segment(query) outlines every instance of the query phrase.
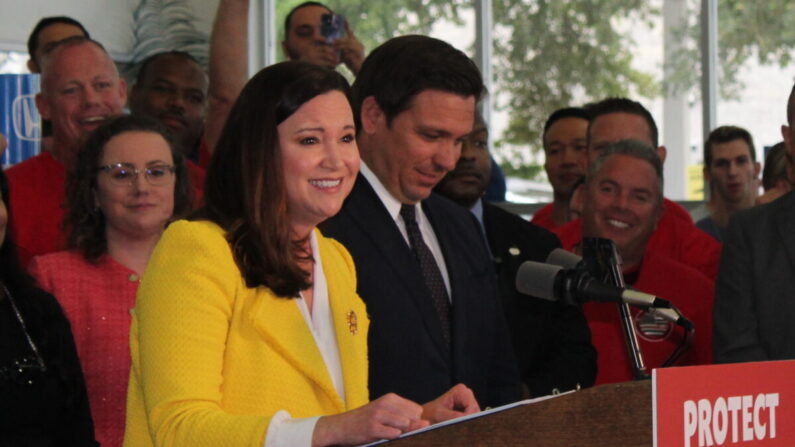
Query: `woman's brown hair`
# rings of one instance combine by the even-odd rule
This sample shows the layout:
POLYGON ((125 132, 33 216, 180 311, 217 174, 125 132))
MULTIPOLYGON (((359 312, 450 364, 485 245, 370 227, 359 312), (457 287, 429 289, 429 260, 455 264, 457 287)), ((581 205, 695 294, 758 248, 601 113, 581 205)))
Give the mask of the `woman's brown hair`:
POLYGON ((262 70, 247 83, 231 111, 214 152, 205 181, 205 207, 194 217, 212 220, 225 230, 236 262, 248 287, 267 286, 278 296, 291 298, 310 286, 309 276, 298 263, 310 257, 303 248, 305 241, 296 241, 289 221, 277 126, 312 98, 331 91, 341 91, 351 100, 348 82, 337 72, 305 62, 291 61, 272 65, 262 70))
POLYGON ((106 144, 114 137, 126 132, 148 132, 160 135, 168 143, 175 166, 174 217, 180 217, 189 212, 192 204, 192 191, 183 155, 176 150, 169 130, 159 123, 149 118, 129 115, 122 115, 111 120, 92 132, 81 148, 74 169, 68 173, 66 183, 66 213, 64 224, 68 236, 67 241, 69 248, 76 249, 90 262, 96 262, 107 250, 107 242, 105 228, 105 216, 96 204, 96 193, 99 163, 102 158, 106 144))

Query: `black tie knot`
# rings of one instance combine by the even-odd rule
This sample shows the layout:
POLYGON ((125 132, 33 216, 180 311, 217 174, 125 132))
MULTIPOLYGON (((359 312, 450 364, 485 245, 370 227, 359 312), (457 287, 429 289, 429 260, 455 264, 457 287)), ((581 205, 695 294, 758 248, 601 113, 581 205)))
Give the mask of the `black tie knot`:
POLYGON ((407 204, 401 204, 400 214, 406 224, 412 223, 416 222, 416 214, 415 205, 407 204))

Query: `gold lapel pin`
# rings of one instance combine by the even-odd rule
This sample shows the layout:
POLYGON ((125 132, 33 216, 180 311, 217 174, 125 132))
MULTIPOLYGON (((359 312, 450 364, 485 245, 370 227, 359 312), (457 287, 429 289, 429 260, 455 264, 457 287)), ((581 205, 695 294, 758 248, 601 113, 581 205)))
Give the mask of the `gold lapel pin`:
POLYGON ((355 335, 358 331, 358 321, 356 313, 352 310, 351 310, 346 314, 349 330, 352 335, 355 335))
POLYGON ((515 246, 511 246, 508 251, 513 256, 518 256, 521 252, 519 248, 515 246))

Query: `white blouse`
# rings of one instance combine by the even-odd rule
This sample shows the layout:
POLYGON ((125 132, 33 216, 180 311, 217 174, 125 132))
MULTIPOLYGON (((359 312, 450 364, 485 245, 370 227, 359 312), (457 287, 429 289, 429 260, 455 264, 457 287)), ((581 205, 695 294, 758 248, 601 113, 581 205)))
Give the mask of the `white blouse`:
MULTIPOLYGON (((323 269, 316 236, 314 230, 309 237, 314 261, 313 280, 313 301, 311 314, 304 298, 294 300, 312 334, 323 359, 335 389, 344 402, 345 398, 345 393, 342 368, 336 336, 329 302, 328 289, 323 269)), ((286 410, 280 410, 272 418, 268 428, 266 436, 265 447, 290 446, 311 446, 312 438, 315 426, 320 416, 307 418, 292 418, 286 410)))

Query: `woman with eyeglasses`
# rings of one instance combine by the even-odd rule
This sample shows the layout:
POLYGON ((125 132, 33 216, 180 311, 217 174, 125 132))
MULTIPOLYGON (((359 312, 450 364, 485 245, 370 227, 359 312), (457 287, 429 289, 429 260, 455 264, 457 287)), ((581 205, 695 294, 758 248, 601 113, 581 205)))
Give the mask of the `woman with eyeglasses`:
POLYGON ((28 268, 44 289, 57 297, 71 323, 85 378, 98 441, 104 446, 120 446, 123 440, 127 386, 130 366, 129 344, 130 312, 135 305, 135 298, 141 277, 154 248, 171 217, 187 212, 191 203, 185 167, 180 154, 174 150, 168 132, 157 123, 141 117, 123 116, 114 119, 93 132, 80 152, 75 170, 67 175, 67 213, 65 219, 69 250, 36 257, 28 268))
POLYGON ((85 386, 69 323, 57 302, 51 295, 36 287, 33 280, 19 266, 8 224, 11 211, 10 204, 5 202, 9 196, 6 177, 0 169, 0 446, 96 446, 85 386))

